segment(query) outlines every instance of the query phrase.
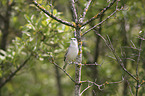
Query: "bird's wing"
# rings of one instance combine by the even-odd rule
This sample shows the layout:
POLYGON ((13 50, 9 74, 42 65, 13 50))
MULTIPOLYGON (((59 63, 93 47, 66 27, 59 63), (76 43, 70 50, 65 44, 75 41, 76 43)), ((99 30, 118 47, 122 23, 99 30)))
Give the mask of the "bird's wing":
POLYGON ((69 49, 70 48, 68 48, 64 56, 64 60, 65 62, 63 68, 65 70, 67 65, 66 61, 66 57, 68 53, 69 49))
POLYGON ((64 56, 64 62, 66 60, 66 56, 68 52, 68 48, 64 56))

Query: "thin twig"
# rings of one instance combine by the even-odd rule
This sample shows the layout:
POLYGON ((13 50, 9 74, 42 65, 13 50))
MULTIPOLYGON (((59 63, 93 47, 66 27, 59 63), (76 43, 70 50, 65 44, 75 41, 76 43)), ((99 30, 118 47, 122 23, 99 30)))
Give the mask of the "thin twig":
POLYGON ((89 20, 83 23, 82 26, 84 26, 96 19, 100 17, 98 16, 100 16, 110 8, 116 1, 117 0, 113 0, 110 4, 99 13, 93 17, 89 20))
POLYGON ((105 84, 100 84, 100 85, 94 82, 88 80, 86 81, 81 81, 81 83, 90 83, 98 87, 99 90, 104 90, 100 88, 103 86, 105 86, 105 84))
POLYGON ((82 23, 83 22, 87 12, 89 7, 92 0, 89 0, 88 3, 85 8, 82 15, 81 22, 82 23))
POLYGON ((117 55, 115 50, 113 46, 109 37, 110 36, 107 36, 109 41, 108 42, 109 45, 108 45, 111 51, 115 57, 117 62, 119 63, 117 64, 121 64, 120 65, 125 72, 129 74, 127 75, 130 75, 133 79, 137 81, 136 77, 133 75, 128 71, 127 70, 124 66, 122 59, 118 56, 117 55))
POLYGON ((132 43, 133 47, 131 45, 131 48, 136 49, 137 49, 135 45, 132 40, 129 41, 132 43))
POLYGON ((142 80, 141 84, 138 86, 143 86, 144 83, 145 85, 145 80, 142 80))
MULTIPOLYGON (((94 65, 98 65, 100 66, 104 63, 100 64, 99 64, 95 62, 94 64, 80 64, 83 66, 94 65)), ((74 62, 74 64, 78 65, 79 63, 78 62, 74 62)))
MULTIPOLYGON (((141 38, 140 45, 140 49, 138 53, 137 63, 136 68, 136 75, 137 79, 136 90, 136 96, 138 96, 138 90, 140 86, 139 85, 139 76, 138 67, 140 60, 141 52, 142 44, 143 40, 141 38)), ((145 34, 144 32, 143 39, 145 34)))
POLYGON ((125 80, 124 79, 123 77, 121 81, 112 82, 108 82, 106 81, 105 83, 101 84, 100 85, 94 82, 88 80, 84 81, 81 81, 81 83, 90 83, 98 87, 99 90, 104 90, 100 87, 104 86, 104 88, 106 84, 116 84, 121 83, 125 80))
POLYGON ((137 79, 139 74, 138 71, 138 67, 140 59, 141 54, 142 42, 142 38, 140 42, 140 47, 137 60, 136 73, 137 79))
POLYGON ((80 64, 83 66, 93 66, 91 65, 101 66, 103 64, 99 64, 95 63, 96 64, 80 64))
POLYGON ((131 95, 134 96, 129 83, 127 79, 126 81, 128 84, 130 91, 131 95))
POLYGON ((93 91, 94 95, 97 96, 94 90, 93 91))
POLYGON ((93 84, 91 85, 87 85, 89 86, 85 88, 80 94, 81 95, 87 90, 91 87, 93 86, 93 84))
POLYGON ((53 14, 49 13, 50 12, 45 9, 39 4, 34 0, 33 3, 33 5, 34 3, 36 7, 37 7, 46 14, 53 19, 59 22, 60 23, 61 23, 68 26, 75 27, 72 23, 65 21, 54 16, 53 14))
POLYGON ((76 23, 78 23, 78 17, 77 12, 75 7, 75 3, 74 0, 71 0, 72 9, 75 22, 76 23))
POLYGON ((65 73, 75 84, 75 80, 65 71, 67 70, 65 70, 59 66, 59 65, 54 62, 54 59, 55 58, 51 57, 51 61, 49 61, 53 64, 65 73))
POLYGON ((123 70, 136 81, 137 81, 136 77, 133 75, 128 71, 127 70, 124 66, 124 65, 120 57, 118 56, 117 55, 115 49, 114 49, 112 44, 108 36, 109 41, 108 41, 100 34, 96 32, 97 35, 101 37, 104 41, 106 45, 111 51, 115 57, 116 59, 116 60, 123 70))
POLYGON ((117 12, 117 10, 114 11, 114 12, 102 21, 97 24, 85 32, 83 33, 82 37, 93 29, 100 25, 107 20, 117 12))

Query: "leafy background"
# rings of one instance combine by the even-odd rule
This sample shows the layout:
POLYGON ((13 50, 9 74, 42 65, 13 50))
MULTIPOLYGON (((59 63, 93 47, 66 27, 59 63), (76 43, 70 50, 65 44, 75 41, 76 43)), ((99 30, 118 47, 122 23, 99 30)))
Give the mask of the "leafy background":
MULTIPOLYGON (((0 51, 0 81, 6 78, 22 64, 31 55, 30 59, 22 69, 5 85, 1 88, 0 95, 3 96, 73 96, 74 92, 74 83, 61 71, 50 62, 53 56, 55 61, 61 68, 63 65, 63 58, 69 44, 70 38, 74 37, 73 31, 75 30, 67 26, 63 25, 52 19, 38 9, 32 4, 31 0, 16 0, 10 11, 8 32, 6 39, 5 49, 1 48, 0 51)), ((143 36, 145 29, 144 30, 145 20, 145 0, 137 0, 123 1, 121 0, 118 5, 119 7, 123 6, 123 10, 118 12, 108 20, 100 26, 101 28, 100 32, 104 37, 109 36, 112 43, 117 53, 124 61, 129 72, 135 74, 136 68, 138 50, 129 47, 132 46, 139 48, 140 44, 139 41, 141 40, 138 38, 143 36)), ((95 86, 92 87, 83 94, 83 96, 95 96, 93 92, 94 88, 98 96, 130 96, 131 94, 130 90, 131 88, 134 95, 135 91, 134 85, 135 83, 131 78, 126 75, 114 59, 113 55, 110 51, 106 46, 103 40, 98 40, 98 37, 93 30, 83 37, 83 63, 91 63, 96 62, 103 65, 99 66, 83 66, 82 71, 82 80, 90 80, 94 81, 98 84, 101 84, 107 81, 110 82, 114 82, 122 80, 122 76, 127 77, 128 82, 129 86, 124 87, 124 83, 114 84, 109 84, 104 87, 102 91, 101 91, 95 86), (100 53, 95 59, 96 52, 100 53), (127 90, 127 93, 124 93, 124 90, 127 90), (95 45, 98 44, 98 47, 95 45)), ((72 15, 70 7, 70 2, 67 0, 37 0, 44 8, 56 16, 67 21, 72 22, 72 15)), ((86 16, 85 20, 89 19, 98 13, 102 9, 108 5, 110 1, 104 0, 93 0, 86 16)), ((3 16, 7 19, 6 15, 7 8, 14 0, 0 0, 0 41, 2 40, 5 23, 1 16, 3 16)), ((145 80, 144 73, 145 75, 144 68, 145 70, 144 49, 145 47, 143 43, 139 67, 140 80, 145 80)), ((80 6, 78 12, 81 13, 85 7, 87 0, 80 0, 76 3, 80 6)), ((68 65, 67 72, 74 78, 75 76, 74 71, 75 65, 68 65)), ((99 18, 84 28, 83 32, 99 22, 101 18, 99 18)), ((106 12, 102 18, 105 18, 113 12, 114 8, 111 8, 106 12)), ((140 96, 143 96, 144 92, 144 84, 139 91, 140 96)), ((86 88, 88 85, 87 83, 82 85, 82 90, 86 88)), ((1 46, 3 42, 1 42, 0 44, 1 46)))

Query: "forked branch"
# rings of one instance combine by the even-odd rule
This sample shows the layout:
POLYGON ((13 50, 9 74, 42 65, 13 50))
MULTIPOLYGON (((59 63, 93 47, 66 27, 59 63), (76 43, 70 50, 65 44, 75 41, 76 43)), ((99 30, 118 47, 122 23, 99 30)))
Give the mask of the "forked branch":
POLYGON ((137 78, 132 74, 128 71, 127 70, 124 66, 123 62, 119 56, 117 55, 115 50, 109 38, 108 36, 108 38, 109 40, 107 40, 100 34, 96 32, 96 34, 102 38, 109 49, 110 49, 114 56, 117 62, 126 73, 136 81, 137 81, 137 78))
POLYGON ((87 90, 94 85, 98 87, 99 90, 103 90, 103 89, 105 86, 106 85, 111 84, 115 84, 122 83, 124 80, 123 76, 121 81, 114 82, 110 82, 106 81, 106 82, 102 84, 98 84, 94 82, 88 80, 84 81, 81 81, 81 83, 88 83, 88 87, 84 89, 81 93, 81 95, 87 90), (102 86, 103 88, 101 88, 102 86), (89 85, 90 84, 92 85, 89 85))

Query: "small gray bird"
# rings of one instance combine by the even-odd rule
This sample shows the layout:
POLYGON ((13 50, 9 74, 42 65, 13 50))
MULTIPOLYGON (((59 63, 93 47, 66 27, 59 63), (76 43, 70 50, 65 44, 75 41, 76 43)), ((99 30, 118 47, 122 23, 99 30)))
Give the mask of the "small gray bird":
POLYGON ((69 63, 73 61, 75 58, 76 60, 76 58, 78 54, 79 49, 78 48, 78 43, 76 38, 71 38, 70 46, 69 47, 64 57, 65 65, 64 63, 63 69, 65 69, 67 65, 67 63, 69 63))

